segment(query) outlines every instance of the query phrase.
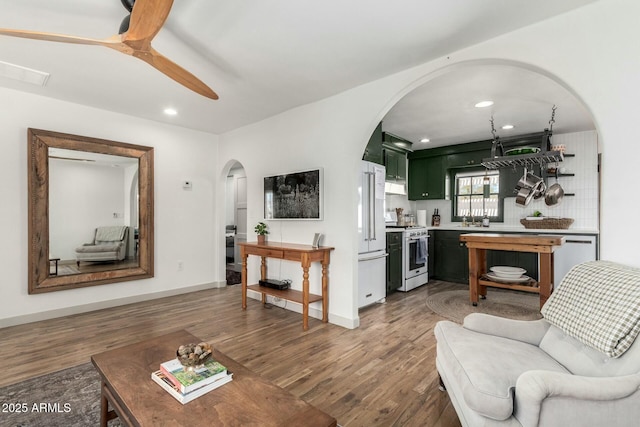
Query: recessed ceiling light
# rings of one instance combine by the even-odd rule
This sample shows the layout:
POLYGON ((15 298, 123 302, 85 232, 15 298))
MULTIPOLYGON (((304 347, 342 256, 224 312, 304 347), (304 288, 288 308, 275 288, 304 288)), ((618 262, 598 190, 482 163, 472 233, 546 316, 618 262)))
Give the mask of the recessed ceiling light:
POLYGON ((502 128, 504 130, 509 130, 514 128, 514 125, 508 124, 507 125, 503 125, 502 128))
POLYGON ((427 143, 431 141, 427 138, 423 138, 419 141, 422 143, 427 143))
POLYGON ((166 108, 164 111, 165 114, 167 115, 174 116, 178 114, 177 110, 173 108, 166 108))
POLYGON ((488 101, 482 101, 475 104, 475 107, 478 108, 483 108, 491 106, 495 103, 492 101, 486 100, 488 101))

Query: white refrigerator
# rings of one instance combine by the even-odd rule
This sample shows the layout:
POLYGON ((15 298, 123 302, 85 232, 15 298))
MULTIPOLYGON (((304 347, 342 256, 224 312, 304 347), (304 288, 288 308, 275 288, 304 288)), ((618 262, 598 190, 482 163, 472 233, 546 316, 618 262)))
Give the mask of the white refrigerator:
POLYGON ((360 308, 376 302, 383 302, 386 296, 386 243, 384 209, 385 187, 385 170, 384 166, 374 163, 362 161, 359 181, 358 230, 359 242, 358 265, 359 280, 358 287, 358 307, 360 308))

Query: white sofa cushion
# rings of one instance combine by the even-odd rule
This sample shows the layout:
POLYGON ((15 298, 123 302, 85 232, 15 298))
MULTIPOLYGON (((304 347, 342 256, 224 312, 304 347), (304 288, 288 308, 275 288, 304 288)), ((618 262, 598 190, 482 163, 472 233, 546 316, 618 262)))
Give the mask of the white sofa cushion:
POLYGON ((568 373, 566 369, 535 345, 468 330, 452 322, 442 321, 437 323, 434 332, 437 338, 438 356, 449 361, 455 381, 461 388, 464 401, 469 408, 486 417, 498 420, 506 420, 512 415, 514 407, 514 390, 518 378, 522 373, 534 369, 568 373))
POLYGON ((119 243, 112 243, 110 242, 108 243, 92 245, 94 244, 86 244, 77 248, 76 249, 76 253, 94 253, 99 252, 97 253, 108 252, 116 252, 125 244, 121 242, 119 243))

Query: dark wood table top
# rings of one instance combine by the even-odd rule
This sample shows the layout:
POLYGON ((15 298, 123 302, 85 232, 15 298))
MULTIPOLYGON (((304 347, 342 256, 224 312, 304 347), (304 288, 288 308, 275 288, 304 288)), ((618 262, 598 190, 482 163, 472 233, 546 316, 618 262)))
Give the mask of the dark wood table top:
POLYGON ((258 425, 263 426, 337 426, 336 420, 303 400, 268 381, 214 348, 213 357, 233 372, 233 381, 184 405, 177 401, 151 379, 151 373, 159 369, 160 363, 174 358, 176 349, 182 344, 197 343, 203 341, 183 330, 91 356, 91 360, 114 397, 137 426, 205 425, 232 426, 258 425))
POLYGON ((523 234, 511 234, 489 233, 472 233, 460 235, 460 241, 469 242, 492 243, 509 243, 527 245, 546 245, 551 246, 562 245, 565 240, 565 236, 561 235, 545 235, 523 234))
POLYGON ((238 245, 250 248, 278 249, 290 251, 307 252, 318 252, 331 251, 335 249, 334 247, 324 246, 314 247, 311 245, 293 243, 279 242, 270 242, 268 241, 262 244, 255 242, 239 242, 238 245))

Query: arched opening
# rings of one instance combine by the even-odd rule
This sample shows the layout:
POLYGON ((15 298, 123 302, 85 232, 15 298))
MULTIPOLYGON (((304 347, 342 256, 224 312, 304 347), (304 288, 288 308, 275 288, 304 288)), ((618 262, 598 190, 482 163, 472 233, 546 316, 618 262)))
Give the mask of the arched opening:
POLYGON ((247 182, 245 169, 241 163, 237 161, 230 161, 225 168, 224 177, 225 198, 224 221, 225 235, 223 251, 227 285, 233 285, 241 283, 241 261, 239 251, 239 243, 247 241, 247 182))
MULTIPOLYGON (((442 164, 436 178, 442 180, 439 186, 441 191, 435 196, 427 191, 416 195, 406 183, 416 178, 405 163, 403 173, 389 173, 389 160, 395 160, 392 144, 410 141, 412 155, 421 150, 440 149, 444 152, 451 147, 492 139, 491 122, 493 117, 498 136, 502 138, 542 132, 550 126, 552 107, 557 106, 552 140, 559 144, 567 143, 567 153, 572 153, 572 158, 560 165, 564 176, 559 180, 568 195, 562 204, 550 207, 538 202, 526 207, 515 205, 516 195, 505 191, 514 189, 505 187, 501 196, 504 200, 503 222, 491 225, 496 229, 501 225, 524 230, 519 220, 539 211, 548 217, 574 218, 574 227, 599 234, 599 176, 598 172, 599 152, 596 123, 588 108, 576 93, 564 82, 541 69, 512 61, 494 60, 479 60, 459 63, 436 70, 413 82, 400 92, 381 115, 380 124, 372 135, 363 157, 370 155, 372 144, 377 137, 382 144, 379 157, 387 169, 386 179, 394 184, 397 191, 385 193, 385 214, 393 213, 400 209, 416 223, 431 227, 431 216, 437 208, 444 228, 454 230, 461 225, 456 217, 454 186, 456 175, 452 173, 455 168, 468 174, 474 169, 485 170, 476 159, 452 158, 442 164), (476 108, 474 104, 486 100, 495 101, 490 108, 476 108), (501 127, 508 124, 515 125, 510 129, 501 127)), ((460 273, 460 280, 464 281, 468 274, 460 273)), ((387 274, 387 296, 394 291, 390 291, 387 274)), ((597 257, 597 245, 592 245, 593 251, 597 257)), ((387 263, 393 264, 392 256, 388 256, 387 263)), ((453 147, 449 155, 458 155, 453 147)), ((394 265, 402 265, 405 261, 401 259, 394 265)))

